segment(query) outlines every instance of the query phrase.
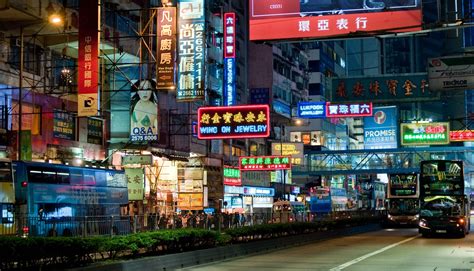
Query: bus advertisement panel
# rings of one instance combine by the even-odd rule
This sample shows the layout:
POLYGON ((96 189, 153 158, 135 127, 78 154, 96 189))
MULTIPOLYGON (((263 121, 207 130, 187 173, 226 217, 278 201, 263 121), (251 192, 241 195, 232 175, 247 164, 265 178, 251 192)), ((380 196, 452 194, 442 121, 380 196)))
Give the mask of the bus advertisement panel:
POLYGON ((388 189, 387 190, 388 193, 387 198, 418 198, 419 194, 418 185, 418 179, 417 174, 390 174, 389 177, 388 189))

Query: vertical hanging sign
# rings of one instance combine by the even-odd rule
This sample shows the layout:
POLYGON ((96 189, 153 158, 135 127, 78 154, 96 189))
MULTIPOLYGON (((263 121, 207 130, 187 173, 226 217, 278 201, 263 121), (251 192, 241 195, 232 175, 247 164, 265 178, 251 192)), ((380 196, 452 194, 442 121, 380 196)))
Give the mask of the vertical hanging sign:
POLYGON ((158 61, 157 70, 157 90, 166 90, 175 89, 175 68, 176 46, 176 7, 164 7, 162 8, 158 8, 157 25, 157 57, 158 61))
POLYGON ((235 18, 235 13, 225 13, 223 18, 224 30, 224 90, 223 94, 224 98, 223 105, 228 106, 235 105, 236 103, 235 99, 236 95, 235 83, 236 77, 235 46, 235 25, 236 27, 235 18))
POLYGON ((79 3, 79 14, 86 15, 88 16, 79 20, 79 38, 78 61, 78 116, 92 116, 97 115, 98 109, 98 87, 99 65, 98 61, 99 51, 99 44, 100 6, 98 0, 81 0, 79 3))
POLYGON ((235 13, 225 13, 224 16, 224 58, 235 58, 235 30, 236 25, 235 18, 235 13))
POLYGON ((178 75, 178 86, 176 96, 178 102, 201 100, 205 98, 204 90, 205 88, 204 80, 205 72, 204 67, 205 63, 204 50, 205 21, 204 0, 179 0, 178 6, 179 10, 178 24, 179 28, 179 36, 178 75))

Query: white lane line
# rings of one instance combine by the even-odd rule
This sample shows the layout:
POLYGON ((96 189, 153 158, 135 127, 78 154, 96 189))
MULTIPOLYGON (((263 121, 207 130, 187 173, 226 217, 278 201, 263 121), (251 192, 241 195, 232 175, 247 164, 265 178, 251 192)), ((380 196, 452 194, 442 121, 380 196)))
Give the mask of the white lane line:
POLYGON ((373 252, 367 254, 350 261, 333 268, 329 270, 332 271, 336 271, 344 269, 352 265, 362 261, 368 258, 378 254, 395 247, 402 244, 410 241, 418 237, 419 236, 415 236, 410 238, 409 238, 393 244, 385 247, 373 252))

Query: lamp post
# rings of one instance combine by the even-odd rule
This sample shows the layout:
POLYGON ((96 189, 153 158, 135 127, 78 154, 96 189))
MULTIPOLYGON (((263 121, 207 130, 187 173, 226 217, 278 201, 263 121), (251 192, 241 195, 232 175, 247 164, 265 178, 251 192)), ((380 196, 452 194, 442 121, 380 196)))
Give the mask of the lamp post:
MULTIPOLYGON (((18 160, 22 160, 22 117, 23 89, 22 91, 23 85, 24 61, 24 28, 27 26, 34 25, 45 21, 40 20, 38 21, 32 22, 26 25, 20 25, 20 54, 19 58, 20 64, 19 70, 18 99, 18 127, 17 156, 18 160)), ((52 25, 58 26, 63 24, 64 20, 64 13, 59 14, 55 12, 53 7, 53 9, 49 9, 48 13, 51 13, 48 17, 48 22, 52 25)), ((42 30, 40 29, 38 32, 42 30)))

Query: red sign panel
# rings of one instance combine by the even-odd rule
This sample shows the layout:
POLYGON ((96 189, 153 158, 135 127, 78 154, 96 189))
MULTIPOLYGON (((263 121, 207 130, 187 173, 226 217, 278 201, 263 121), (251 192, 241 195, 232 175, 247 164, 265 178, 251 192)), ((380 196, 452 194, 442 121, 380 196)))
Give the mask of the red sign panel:
POLYGON ((250 0, 250 40, 271 40, 305 38, 315 38, 337 36, 343 36, 358 33, 403 32, 421 30, 422 13, 421 8, 421 1, 414 0, 397 3, 389 1, 379 1, 375 2, 363 1, 337 1, 338 3, 326 4, 319 0, 309 0, 305 1, 295 0, 250 0))
POLYGON ((236 24, 235 19, 235 13, 225 13, 224 16, 224 58, 235 58, 235 29, 236 24))
POLYGON ((461 131, 450 131, 450 141, 474 141, 474 130, 463 130, 461 131))
POLYGON ((99 47, 99 23, 100 9, 97 0, 82 0, 79 5, 80 13, 86 16, 79 21, 79 28, 78 69, 78 116, 92 116, 97 115, 98 105, 98 85, 99 65, 98 61, 99 47))
POLYGON ((214 139, 237 138, 257 138, 268 137, 270 133, 270 113, 268 105, 247 105, 243 106, 208 107, 202 107, 198 109, 198 131, 197 135, 199 139, 214 139))
POLYGON ((358 103, 336 104, 326 103, 326 117, 330 118, 337 117, 354 117, 373 116, 373 110, 372 103, 358 103))
POLYGON ((263 171, 282 170, 291 169, 291 156, 251 156, 249 157, 239 157, 239 169, 242 171, 263 171))

